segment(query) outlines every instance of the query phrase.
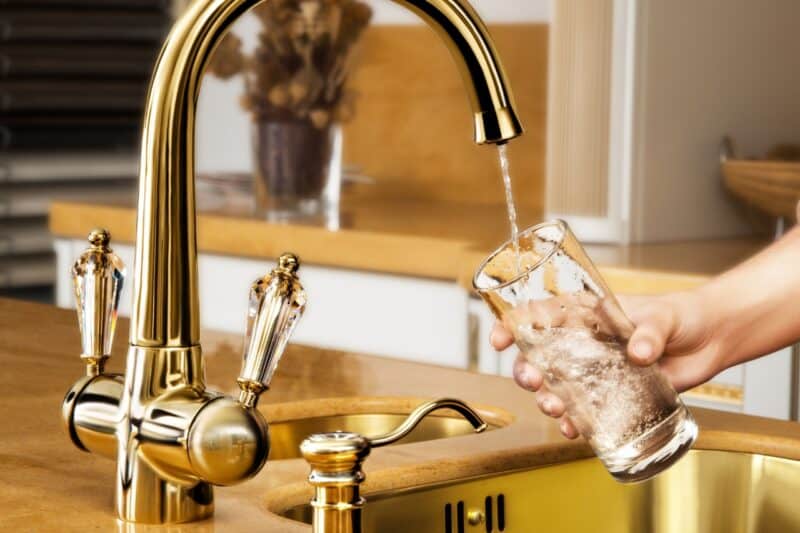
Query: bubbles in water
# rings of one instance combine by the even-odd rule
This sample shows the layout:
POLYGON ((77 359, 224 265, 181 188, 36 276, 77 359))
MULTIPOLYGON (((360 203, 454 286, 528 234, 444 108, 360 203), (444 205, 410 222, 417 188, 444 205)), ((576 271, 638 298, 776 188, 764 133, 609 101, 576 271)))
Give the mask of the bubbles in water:
POLYGON ((543 372, 548 388, 565 402, 568 414, 581 434, 588 440, 599 454, 613 451, 635 439, 667 418, 678 406, 665 380, 653 367, 637 367, 627 361, 625 343, 598 333, 599 329, 583 327, 561 327, 538 329, 522 325, 518 330, 519 344, 524 350, 529 361, 543 372))

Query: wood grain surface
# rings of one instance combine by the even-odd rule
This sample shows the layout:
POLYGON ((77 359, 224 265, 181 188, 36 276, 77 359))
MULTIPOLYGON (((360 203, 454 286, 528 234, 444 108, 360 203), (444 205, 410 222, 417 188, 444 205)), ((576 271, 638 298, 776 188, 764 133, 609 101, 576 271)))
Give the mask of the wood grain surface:
MULTIPOLYGON (((378 186, 355 186, 356 196, 479 204, 503 204, 503 191, 499 175, 497 150, 494 146, 476 146, 473 141, 472 113, 461 78, 448 49, 434 31, 423 25, 406 26, 373 26, 364 33, 359 60, 349 84, 358 95, 355 120, 345 125, 345 162, 359 167, 360 171, 376 180, 378 186)), ((509 80, 526 134, 508 144, 519 203, 532 209, 543 210, 546 111, 548 26, 544 24, 493 24, 489 28, 509 80)))

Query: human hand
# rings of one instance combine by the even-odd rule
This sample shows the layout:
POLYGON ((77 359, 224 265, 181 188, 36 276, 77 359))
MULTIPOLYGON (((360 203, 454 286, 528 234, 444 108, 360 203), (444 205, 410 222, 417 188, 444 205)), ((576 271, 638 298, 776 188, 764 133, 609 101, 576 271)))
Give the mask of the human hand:
MULTIPOLYGON (((635 327, 628 343, 628 355, 631 361, 638 365, 647 365, 657 362, 663 372, 677 390, 681 392, 706 381, 725 368, 719 344, 712 334, 714 330, 713 321, 706 311, 702 301, 696 293, 686 292, 656 297, 624 297, 619 300, 635 327)), ((522 388, 535 392, 537 405, 547 415, 560 419, 560 431, 568 438, 576 438, 579 434, 565 413, 565 404, 559 397, 547 390, 541 372, 528 362, 522 352, 516 359, 514 367, 514 379, 522 388)), ((498 322, 493 329, 490 340, 496 350, 501 351, 507 348, 514 342, 507 328, 498 322)), ((548 317, 555 315, 547 312, 548 317)))

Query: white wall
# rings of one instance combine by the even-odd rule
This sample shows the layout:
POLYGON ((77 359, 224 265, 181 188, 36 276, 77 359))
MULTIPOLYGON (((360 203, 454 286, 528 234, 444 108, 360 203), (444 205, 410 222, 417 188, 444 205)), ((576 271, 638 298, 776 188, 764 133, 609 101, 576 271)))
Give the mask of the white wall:
MULTIPOLYGON (((248 172, 252 170, 249 130, 250 124, 248 115, 240 108, 238 101, 244 89, 241 77, 237 76, 227 82, 209 76, 205 76, 198 104, 197 130, 197 172, 214 172, 229 171, 248 172)), ((550 0, 472 0, 472 4, 487 23, 535 22, 545 22, 549 20, 550 0)), ((373 9, 373 23, 378 25, 399 24, 420 24, 420 20, 406 9, 388 0, 365 0, 373 9)), ((255 44, 259 26, 258 21, 252 16, 245 15, 236 23, 234 30, 242 39, 245 50, 250 50, 255 44)))
MULTIPOLYGON (((554 9, 551 54, 563 47, 568 58, 582 47, 599 51, 611 41, 610 103, 601 90, 587 93, 579 54, 573 65, 551 59, 551 83, 565 76, 572 81, 558 92, 551 91, 551 109, 562 110, 563 100, 576 109, 572 131, 579 131, 584 144, 559 134, 559 123, 550 122, 549 152, 560 154, 575 169, 578 162, 597 155, 589 150, 608 136, 608 184, 605 214, 596 214, 585 208, 586 202, 570 201, 571 181, 580 184, 587 172, 561 177, 548 169, 548 181, 555 184, 552 205, 547 205, 547 215, 567 218, 580 238, 593 241, 638 242, 718 238, 752 233, 741 204, 724 190, 718 150, 723 136, 732 135, 743 156, 763 156, 768 148, 779 142, 797 142, 800 129, 800 33, 796 28, 800 15, 800 0, 593 0, 604 5, 613 5, 613 35, 596 35, 597 43, 586 29, 572 36, 570 30, 589 16, 581 0, 557 0, 559 9, 554 9), (609 131, 590 119, 596 114, 583 112, 581 105, 594 110, 610 105, 609 131), (574 42, 559 43, 559 36, 569 36, 574 42), (584 93, 570 90, 582 86, 584 93)), ((583 186, 581 197, 599 189, 583 186)))
POLYGON ((724 193, 719 168, 719 144, 723 135, 730 134, 745 155, 763 155, 772 144, 800 140, 800 31, 796 28, 800 17, 800 0, 634 0, 638 11, 636 94, 634 113, 633 195, 631 199, 631 237, 635 240, 660 240, 727 236, 747 233, 749 229, 735 202, 724 193))

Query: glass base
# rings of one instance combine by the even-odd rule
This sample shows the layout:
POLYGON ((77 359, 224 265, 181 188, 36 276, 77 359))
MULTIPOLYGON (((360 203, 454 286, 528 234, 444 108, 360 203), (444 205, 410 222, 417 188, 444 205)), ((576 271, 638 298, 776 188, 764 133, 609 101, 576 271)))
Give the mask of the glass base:
POLYGON ((292 202, 274 202, 264 208, 255 207, 255 215, 271 223, 288 223, 313 226, 320 226, 325 228, 329 231, 338 231, 341 227, 341 215, 338 204, 330 204, 317 199, 302 199, 292 202))
POLYGON ((697 425, 685 406, 680 405, 674 413, 644 434, 628 444, 611 453, 604 453, 600 457, 608 470, 617 481, 624 483, 640 482, 651 478, 673 465, 690 449, 696 439, 698 432, 697 425))

